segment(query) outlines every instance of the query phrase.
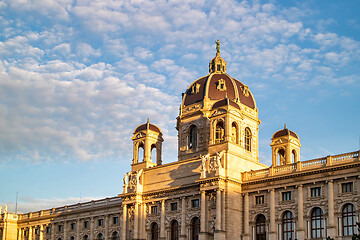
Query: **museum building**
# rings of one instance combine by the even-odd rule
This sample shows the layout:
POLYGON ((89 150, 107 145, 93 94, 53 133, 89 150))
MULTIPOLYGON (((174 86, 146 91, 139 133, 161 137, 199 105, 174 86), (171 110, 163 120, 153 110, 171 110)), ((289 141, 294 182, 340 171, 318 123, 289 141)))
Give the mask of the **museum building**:
POLYGON ((183 95, 176 127, 178 131, 178 161, 163 164, 161 155, 163 138, 161 130, 148 121, 135 129, 132 139, 133 143, 133 157, 130 171, 123 178, 123 193, 115 197, 22 214, 9 213, 5 207, 0 213, 0 240, 86 240, 118 239, 208 240, 233 239, 252 240, 325 239, 329 237, 336 239, 349 239, 357 231, 356 224, 359 220, 360 208, 360 170, 359 151, 304 161, 300 161, 300 140, 297 134, 286 127, 274 133, 271 140, 272 163, 270 167, 259 162, 258 153, 258 134, 260 122, 254 96, 246 85, 226 73, 227 63, 220 55, 220 45, 218 41, 216 55, 209 64, 209 74, 194 81, 188 88, 183 95))

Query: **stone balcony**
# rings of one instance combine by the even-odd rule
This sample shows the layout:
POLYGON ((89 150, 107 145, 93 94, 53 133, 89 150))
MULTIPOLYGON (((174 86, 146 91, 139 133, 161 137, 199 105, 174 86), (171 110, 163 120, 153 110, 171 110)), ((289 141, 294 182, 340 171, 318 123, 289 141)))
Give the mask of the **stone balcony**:
POLYGON ((250 171, 242 173, 242 178, 243 182, 249 182, 255 180, 260 180, 264 178, 279 176, 293 173, 297 173, 314 170, 321 168, 338 166, 346 164, 356 163, 360 163, 359 158, 359 151, 353 152, 319 158, 306 161, 302 161, 295 163, 279 166, 271 167, 254 171, 250 171))

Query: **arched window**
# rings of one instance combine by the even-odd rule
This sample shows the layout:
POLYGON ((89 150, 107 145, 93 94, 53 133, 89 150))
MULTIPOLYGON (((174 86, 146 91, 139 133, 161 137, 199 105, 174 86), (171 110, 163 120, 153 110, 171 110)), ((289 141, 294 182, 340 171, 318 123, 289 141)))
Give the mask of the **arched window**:
POLYGON ((193 125, 190 127, 189 134, 189 139, 188 144, 189 142, 188 147, 190 149, 196 149, 197 145, 197 129, 195 125, 193 125))
POLYGON ((111 239, 114 240, 119 240, 119 233, 116 231, 112 233, 112 235, 111 239))
POLYGON ((153 144, 151 146, 151 158, 152 162, 156 163, 157 159, 157 151, 156 146, 157 145, 153 144))
POLYGON ((71 240, 75 240, 75 237, 71 236, 70 239, 71 240))
POLYGON ((296 161, 296 154, 297 154, 295 150, 292 150, 292 162, 295 163, 296 161))
POLYGON ((278 160, 279 165, 285 165, 286 163, 285 155, 285 151, 284 149, 280 149, 277 154, 278 160))
POLYGON ((294 225, 293 216, 292 212, 288 211, 287 211, 283 214, 282 223, 282 231, 283 239, 286 240, 290 239, 294 239, 294 225))
POLYGON ((104 240, 104 237, 102 233, 99 233, 97 236, 97 240, 104 240))
POLYGON ((252 136, 251 132, 249 128, 245 128, 245 137, 244 141, 245 145, 245 150, 250 151, 251 151, 251 140, 252 136))
POLYGON ((323 238, 324 236, 324 223, 323 210, 319 208, 317 207, 313 209, 311 213, 311 237, 316 239, 317 238, 323 238))
POLYGON ((194 217, 191 222, 191 240, 197 240, 199 239, 200 225, 200 219, 198 217, 194 217))
POLYGON ((356 221, 356 214, 354 205, 350 204, 346 204, 343 209, 342 214, 343 232, 343 236, 352 236, 355 232, 356 234, 356 226, 357 228, 356 221))
POLYGON ((261 214, 257 216, 256 221, 256 240, 266 240, 266 223, 266 219, 264 215, 261 214))
POLYGON ((235 122, 232 123, 231 134, 231 141, 237 144, 239 143, 238 138, 238 130, 237 126, 235 122))
POLYGON ((154 221, 151 225, 151 240, 158 240, 159 238, 159 228, 157 223, 155 222, 154 221))
POLYGON ((219 143, 224 140, 224 125, 222 121, 218 121, 220 122, 217 122, 216 126, 215 137, 215 143, 219 143))
POLYGON ((171 227, 170 240, 177 240, 179 239, 178 222, 175 220, 173 220, 170 225, 171 227))
POLYGON ((84 235, 83 238, 83 240, 89 240, 89 239, 88 235, 84 235))
POLYGON ((138 162, 142 162, 144 159, 144 150, 145 152, 144 148, 145 150, 144 144, 142 141, 140 144, 139 142, 138 153, 138 162))

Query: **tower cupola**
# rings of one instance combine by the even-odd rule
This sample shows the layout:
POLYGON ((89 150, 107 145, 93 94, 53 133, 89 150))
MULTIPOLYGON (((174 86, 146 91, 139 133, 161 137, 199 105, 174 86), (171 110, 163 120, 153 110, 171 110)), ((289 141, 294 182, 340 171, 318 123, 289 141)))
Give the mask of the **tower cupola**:
POLYGON ((132 137, 133 143, 133 158, 132 171, 136 171, 140 169, 147 168, 158 165, 162 165, 161 152, 162 144, 163 140, 161 130, 156 126, 150 123, 148 118, 147 123, 140 125, 135 129, 133 139, 132 137), (153 154, 155 159, 151 159, 153 154), (156 153, 152 154, 153 150, 156 153))
POLYGON ((217 52, 215 57, 210 61, 209 66, 209 73, 226 73, 226 67, 227 63, 226 62, 220 55, 220 42, 218 39, 216 42, 216 46, 217 52))

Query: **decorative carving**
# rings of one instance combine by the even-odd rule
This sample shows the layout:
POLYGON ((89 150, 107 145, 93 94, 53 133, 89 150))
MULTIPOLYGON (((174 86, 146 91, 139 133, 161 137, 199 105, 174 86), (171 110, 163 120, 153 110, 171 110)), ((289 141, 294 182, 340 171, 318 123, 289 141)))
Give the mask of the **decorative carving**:
POLYGON ((216 82, 217 87, 216 87, 218 91, 226 91, 226 83, 224 79, 221 79, 216 82))
POLYGON ((249 89, 247 85, 244 85, 242 88, 242 92, 247 98, 249 95, 249 89))
POLYGON ((194 83, 191 87, 191 94, 195 94, 198 93, 201 85, 198 83, 194 83))
POLYGON ((138 133, 135 137, 136 139, 141 138, 146 136, 146 134, 142 132, 138 133))

